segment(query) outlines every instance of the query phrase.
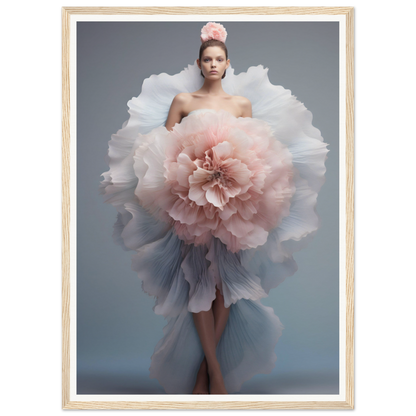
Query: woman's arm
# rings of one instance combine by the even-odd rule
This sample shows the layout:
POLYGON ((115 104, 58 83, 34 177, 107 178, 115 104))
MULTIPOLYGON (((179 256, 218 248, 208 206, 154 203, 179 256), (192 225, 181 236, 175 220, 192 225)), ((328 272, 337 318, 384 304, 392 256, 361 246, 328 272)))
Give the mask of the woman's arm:
POLYGON ((252 106, 250 100, 244 97, 240 97, 240 104, 242 116, 240 117, 252 117, 252 106))
POLYGON ((165 124, 166 129, 170 131, 172 130, 174 125, 180 122, 184 115, 184 109, 187 102, 187 98, 186 93, 180 93, 175 96, 173 100, 169 111, 167 120, 165 124))

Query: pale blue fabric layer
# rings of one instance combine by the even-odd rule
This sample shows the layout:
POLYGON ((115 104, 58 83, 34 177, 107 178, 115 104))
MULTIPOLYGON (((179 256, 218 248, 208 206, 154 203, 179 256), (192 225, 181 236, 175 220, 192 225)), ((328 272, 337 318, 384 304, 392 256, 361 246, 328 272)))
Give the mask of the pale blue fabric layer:
MULTIPOLYGON (((206 260, 207 248, 202 246, 187 245, 169 230, 163 238, 142 248, 133 259, 133 268, 142 280, 143 290, 156 297, 155 313, 168 317, 168 323, 164 330, 164 336, 156 346, 152 359, 150 370, 150 378, 157 378, 167 393, 176 394, 191 393, 196 379, 196 374, 203 357, 203 351, 193 321, 192 313, 188 310, 193 307, 191 299, 200 307, 206 300, 206 290, 212 292, 215 298, 215 287, 212 280, 208 278, 210 262, 206 260), (182 256, 195 277, 192 286, 185 279, 182 267, 182 256)), ((231 305, 228 322, 217 349, 217 356, 220 363, 227 391, 231 393, 239 391, 244 381, 259 373, 270 373, 277 358, 274 352, 274 348, 282 332, 283 326, 271 308, 263 305, 257 300, 241 298, 231 305)), ((237 290, 244 285, 241 278, 241 267, 235 268, 236 264, 228 263, 226 255, 221 250, 233 256, 237 255, 228 252, 223 244, 218 239, 216 244, 219 249, 216 254, 220 262, 219 273, 223 285, 237 290)), ((245 291, 246 296, 256 297, 256 292, 245 291)))

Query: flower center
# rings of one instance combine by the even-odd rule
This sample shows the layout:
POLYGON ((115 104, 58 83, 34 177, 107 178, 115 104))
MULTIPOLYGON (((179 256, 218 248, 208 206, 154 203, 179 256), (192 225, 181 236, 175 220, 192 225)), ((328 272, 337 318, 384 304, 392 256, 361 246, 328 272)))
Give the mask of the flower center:
POLYGON ((214 172, 207 177, 207 182, 216 181, 216 182, 221 184, 223 187, 227 188, 230 184, 229 177, 228 179, 227 173, 227 169, 226 169, 221 166, 217 166, 214 170, 214 172))
POLYGON ((209 171, 213 171, 214 172, 207 176, 207 182, 215 181, 222 184, 222 186, 227 187, 229 184, 229 179, 227 176, 227 168, 223 167, 221 161, 214 162, 213 157, 213 152, 211 148, 205 152, 205 158, 203 164, 203 168, 209 171))
POLYGON ((222 172, 219 170, 215 171, 214 172, 214 173, 209 176, 208 179, 210 181, 216 179, 218 179, 222 177, 222 172))

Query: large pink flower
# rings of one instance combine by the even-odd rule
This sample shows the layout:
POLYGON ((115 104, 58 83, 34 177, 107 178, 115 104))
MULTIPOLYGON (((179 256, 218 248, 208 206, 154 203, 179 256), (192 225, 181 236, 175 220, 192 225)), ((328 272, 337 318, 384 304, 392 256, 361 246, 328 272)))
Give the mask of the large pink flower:
POLYGON ((144 137, 146 142, 135 151, 135 169, 139 182, 135 192, 142 205, 161 219, 172 223, 178 236, 187 243, 208 244, 213 235, 218 238, 233 252, 256 247, 265 244, 270 230, 278 226, 283 218, 289 214, 290 202, 294 191, 292 157, 286 147, 274 138, 267 122, 251 118, 237 118, 225 111, 190 114, 169 133, 164 127, 155 130, 144 137))

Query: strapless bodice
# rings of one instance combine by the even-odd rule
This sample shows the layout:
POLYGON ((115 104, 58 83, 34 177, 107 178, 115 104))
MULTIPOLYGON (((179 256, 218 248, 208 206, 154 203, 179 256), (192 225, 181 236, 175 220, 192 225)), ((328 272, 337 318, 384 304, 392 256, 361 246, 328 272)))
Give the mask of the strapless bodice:
POLYGON ((203 109, 197 109, 190 112, 189 111, 188 115, 184 117, 188 117, 188 116, 200 113, 210 112, 217 113, 221 112, 225 112, 231 115, 236 118, 241 118, 239 117, 238 117, 226 110, 220 109, 222 110, 218 110, 206 108, 201 108, 203 109))
POLYGON ((194 114, 200 112, 217 112, 217 110, 211 109, 203 108, 201 109, 197 109, 192 111, 188 113, 188 116, 192 114, 194 114))

